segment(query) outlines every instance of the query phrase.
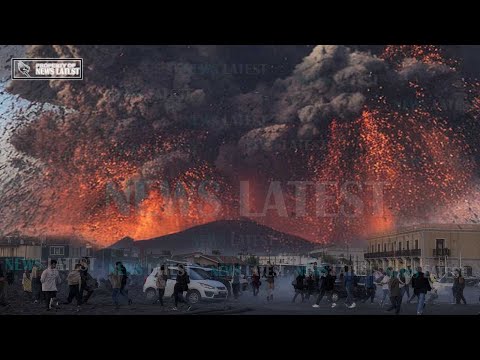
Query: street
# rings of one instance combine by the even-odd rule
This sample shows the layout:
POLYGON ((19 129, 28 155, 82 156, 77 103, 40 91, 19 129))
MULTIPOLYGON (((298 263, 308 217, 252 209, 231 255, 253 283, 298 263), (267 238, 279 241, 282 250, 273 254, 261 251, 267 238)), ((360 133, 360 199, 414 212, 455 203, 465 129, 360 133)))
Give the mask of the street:
MULTIPOLYGON (((195 304, 187 311, 187 305, 182 304, 177 311, 172 310, 173 306, 173 299, 164 299, 165 306, 147 301, 141 287, 132 287, 129 291, 129 296, 133 301, 133 305, 127 305, 126 300, 117 310, 113 305, 110 292, 106 289, 97 289, 88 304, 82 305, 78 313, 75 301, 71 304, 61 305, 67 296, 66 287, 61 285, 58 295, 60 305, 58 310, 46 312, 44 302, 35 304, 22 292, 20 283, 14 284, 7 291, 7 299, 10 305, 6 307, 0 307, 0 315, 138 315, 268 315, 388 315, 395 316, 394 311, 387 312, 388 304, 380 308, 381 290, 377 290, 374 304, 357 302, 357 307, 349 310, 344 303, 345 299, 338 300, 336 308, 332 308, 325 298, 321 301, 319 309, 312 307, 316 299, 316 295, 302 303, 300 297, 296 298, 296 303, 292 303, 293 289, 288 278, 282 278, 277 281, 273 302, 267 302, 266 297, 266 289, 262 286, 259 295, 254 297, 251 291, 243 292, 237 300, 233 299, 217 301, 203 301, 195 304)), ((451 300, 445 294, 436 299, 434 304, 427 304, 423 315, 477 315, 480 311, 480 305, 479 301, 480 289, 476 288, 466 288, 464 293, 469 305, 459 305, 451 304, 451 300)), ((400 315, 416 315, 416 303, 407 304, 405 296, 402 306, 400 315)))

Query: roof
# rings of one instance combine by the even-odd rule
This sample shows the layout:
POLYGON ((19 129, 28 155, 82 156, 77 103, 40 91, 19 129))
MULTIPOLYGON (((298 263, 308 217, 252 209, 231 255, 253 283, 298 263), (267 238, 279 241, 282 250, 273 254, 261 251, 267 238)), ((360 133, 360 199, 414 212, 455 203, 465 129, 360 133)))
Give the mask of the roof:
POLYGON ((230 256, 214 255, 204 254, 200 252, 195 252, 191 253, 175 255, 173 258, 178 259, 190 257, 198 258, 200 257, 208 260, 218 264, 234 264, 236 263, 241 265, 245 264, 241 259, 235 256, 230 256))
POLYGON ((473 231, 480 232, 480 224, 467 224, 445 223, 441 224, 429 223, 425 223, 423 224, 417 224, 409 226, 401 227, 388 231, 377 233, 370 236, 368 240, 388 236, 393 236, 404 233, 408 233, 422 231, 450 231, 469 232, 473 231))

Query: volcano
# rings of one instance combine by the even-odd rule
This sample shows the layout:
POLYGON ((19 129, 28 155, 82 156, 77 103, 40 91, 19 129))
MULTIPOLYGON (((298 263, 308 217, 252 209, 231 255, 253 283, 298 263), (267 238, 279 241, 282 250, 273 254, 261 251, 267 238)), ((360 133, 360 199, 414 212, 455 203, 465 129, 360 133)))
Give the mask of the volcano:
MULTIPOLYGON (((287 253, 305 253, 313 249, 313 243, 300 237, 277 231, 267 226, 262 225, 248 219, 239 220, 220 220, 197 226, 172 234, 145 240, 135 241, 134 245, 147 253, 151 251, 170 251, 174 254, 198 251, 209 253, 216 250, 223 255, 237 255, 241 253, 253 253, 260 255, 287 253)), ((126 242, 124 238, 110 247, 116 247, 126 242)))

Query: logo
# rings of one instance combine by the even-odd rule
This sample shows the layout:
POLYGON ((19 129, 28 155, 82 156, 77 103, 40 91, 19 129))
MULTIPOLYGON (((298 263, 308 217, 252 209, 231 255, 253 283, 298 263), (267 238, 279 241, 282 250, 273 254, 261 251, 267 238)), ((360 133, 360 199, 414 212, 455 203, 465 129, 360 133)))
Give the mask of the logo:
POLYGON ((11 58, 11 64, 12 80, 49 80, 53 79, 60 80, 83 80, 83 59, 79 58, 11 58))

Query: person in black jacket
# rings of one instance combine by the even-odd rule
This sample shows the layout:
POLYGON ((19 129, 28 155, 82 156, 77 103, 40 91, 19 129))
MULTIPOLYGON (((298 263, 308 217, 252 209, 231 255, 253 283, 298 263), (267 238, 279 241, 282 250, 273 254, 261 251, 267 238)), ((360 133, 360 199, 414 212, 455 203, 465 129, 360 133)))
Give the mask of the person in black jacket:
POLYGON ((417 311, 417 315, 422 315, 425 307, 425 301, 426 293, 431 290, 430 282, 428 278, 427 279, 419 267, 415 278, 414 285, 414 293, 418 298, 417 311))
POLYGON ((455 294, 456 304, 461 304, 461 300, 466 306, 466 301, 464 297, 463 293, 465 286, 465 280, 461 273, 461 270, 456 270, 455 273, 454 282, 453 286, 455 289, 455 294))
POLYGON ((314 274, 309 269, 309 273, 307 277, 306 278, 306 299, 309 300, 311 295, 313 294, 315 287, 315 283, 314 274))
MULTIPOLYGON (((178 302, 183 302, 187 303, 187 302, 183 297, 183 292, 189 291, 188 290, 188 285, 190 281, 186 270, 183 265, 179 265, 178 268, 178 273, 176 278, 176 282, 174 288, 174 294, 175 308, 174 306, 173 310, 177 310, 178 308, 178 302)), ((190 306, 189 306, 187 310, 188 310, 192 307, 190 306)))
POLYGON ((304 284, 305 276, 302 269, 300 269, 296 278, 295 279, 294 284, 295 294, 292 300, 292 303, 294 303, 296 299, 299 294, 301 295, 302 302, 304 302, 304 284))
POLYGON ((336 277, 333 273, 333 271, 331 268, 327 268, 327 273, 323 280, 320 284, 321 287, 319 296, 317 298, 316 302, 312 307, 318 308, 321 300, 326 293, 327 299, 328 301, 332 303, 331 307, 334 308, 337 304, 331 300, 333 296, 336 277))

